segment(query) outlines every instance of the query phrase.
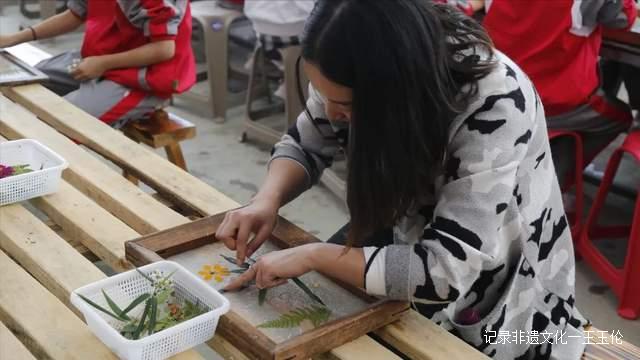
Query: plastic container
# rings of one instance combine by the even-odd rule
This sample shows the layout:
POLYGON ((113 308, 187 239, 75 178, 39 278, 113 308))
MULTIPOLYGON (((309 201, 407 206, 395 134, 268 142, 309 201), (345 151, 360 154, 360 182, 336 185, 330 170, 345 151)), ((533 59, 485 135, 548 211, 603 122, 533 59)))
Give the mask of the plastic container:
POLYGON ((22 139, 18 140, 5 142, 0 143, 0 164, 10 166, 28 164, 33 171, 28 173, 6 177, 0 180, 0 206, 14 203, 49 194, 54 193, 58 188, 60 181, 62 172, 69 164, 60 156, 48 148, 37 141, 30 139, 22 139))
MULTIPOLYGON (((213 337, 220 317, 228 311, 230 306, 229 301, 217 291, 180 265, 171 261, 161 261, 138 268, 147 275, 157 269, 167 275, 175 271, 172 277, 174 284, 175 296, 209 308, 205 313, 171 327, 137 340, 131 340, 122 336, 119 331, 124 324, 101 312, 90 305, 77 295, 81 294, 104 308, 110 309, 102 293, 103 289, 120 308, 124 308, 140 295, 151 292, 152 284, 134 269, 76 289, 71 295, 71 301, 82 313, 91 331, 108 347, 121 358, 131 360, 139 360, 164 359, 207 341, 213 337)), ((143 302, 130 312, 129 316, 140 317, 146 303, 143 302)))

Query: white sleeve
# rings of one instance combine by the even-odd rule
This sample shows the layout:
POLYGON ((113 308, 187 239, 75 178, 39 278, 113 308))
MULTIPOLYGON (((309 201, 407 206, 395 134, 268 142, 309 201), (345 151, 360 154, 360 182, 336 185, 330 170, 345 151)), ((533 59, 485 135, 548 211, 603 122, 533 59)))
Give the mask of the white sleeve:
POLYGON ((363 250, 365 258, 365 288, 367 293, 378 296, 385 296, 386 294, 385 266, 386 252, 386 248, 370 247, 364 247, 363 250))

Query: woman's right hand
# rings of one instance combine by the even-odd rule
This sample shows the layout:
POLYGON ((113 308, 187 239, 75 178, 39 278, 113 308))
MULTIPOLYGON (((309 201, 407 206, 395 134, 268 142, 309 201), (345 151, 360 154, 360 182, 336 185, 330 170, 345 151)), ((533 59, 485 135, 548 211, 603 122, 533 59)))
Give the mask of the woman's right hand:
POLYGON ((245 206, 228 212, 223 221, 216 231, 215 236, 218 240, 223 242, 230 250, 236 250, 236 260, 239 266, 245 261, 245 258, 251 256, 267 239, 272 232, 276 224, 277 216, 279 205, 276 201, 256 198, 252 202, 245 206), (254 238, 249 242, 251 234, 255 234, 254 238))

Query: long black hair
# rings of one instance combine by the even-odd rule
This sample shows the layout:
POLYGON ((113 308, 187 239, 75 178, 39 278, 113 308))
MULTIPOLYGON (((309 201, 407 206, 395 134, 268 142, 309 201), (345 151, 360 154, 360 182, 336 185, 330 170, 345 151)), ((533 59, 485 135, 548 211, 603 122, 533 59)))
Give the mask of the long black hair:
POLYGON ((414 206, 417 200, 426 196, 435 175, 441 167, 445 154, 449 126, 454 117, 466 109, 469 98, 477 92, 477 81, 493 69, 491 41, 479 24, 452 7, 435 4, 427 0, 319 0, 306 23, 302 46, 302 58, 319 68, 323 75, 334 82, 352 89, 353 95, 348 147, 347 203, 350 211, 351 221, 348 245, 357 244, 368 235, 379 229, 392 226, 414 206))

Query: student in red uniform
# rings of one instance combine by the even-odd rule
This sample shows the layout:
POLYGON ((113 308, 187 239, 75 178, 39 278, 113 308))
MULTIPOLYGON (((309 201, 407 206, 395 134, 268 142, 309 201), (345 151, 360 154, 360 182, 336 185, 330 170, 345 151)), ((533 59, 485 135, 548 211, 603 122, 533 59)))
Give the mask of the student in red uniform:
POLYGON ((52 37, 69 32, 85 23, 85 34, 81 50, 66 52, 41 62, 37 67, 48 75, 51 81, 46 85, 75 105, 114 127, 120 127, 130 120, 142 118, 164 104, 173 94, 188 90, 195 83, 195 64, 191 48, 191 14, 188 0, 133 0, 103 1, 69 0, 68 10, 20 32, 0 37, 0 47, 15 45, 23 42, 52 37))
MULTIPOLYGON (((545 109, 548 127, 578 131, 583 136, 585 165, 620 133, 628 129, 632 119, 628 107, 615 99, 607 98, 600 87, 600 78, 598 70, 598 58, 602 37, 602 27, 625 29, 631 27, 636 17, 636 8, 634 0, 584 0, 524 1, 495 0, 484 3, 487 13, 483 23, 498 50, 502 51, 518 64, 529 75, 538 91, 545 109)), ((557 139, 551 143, 555 167, 562 184, 575 166, 572 140, 557 139)))

